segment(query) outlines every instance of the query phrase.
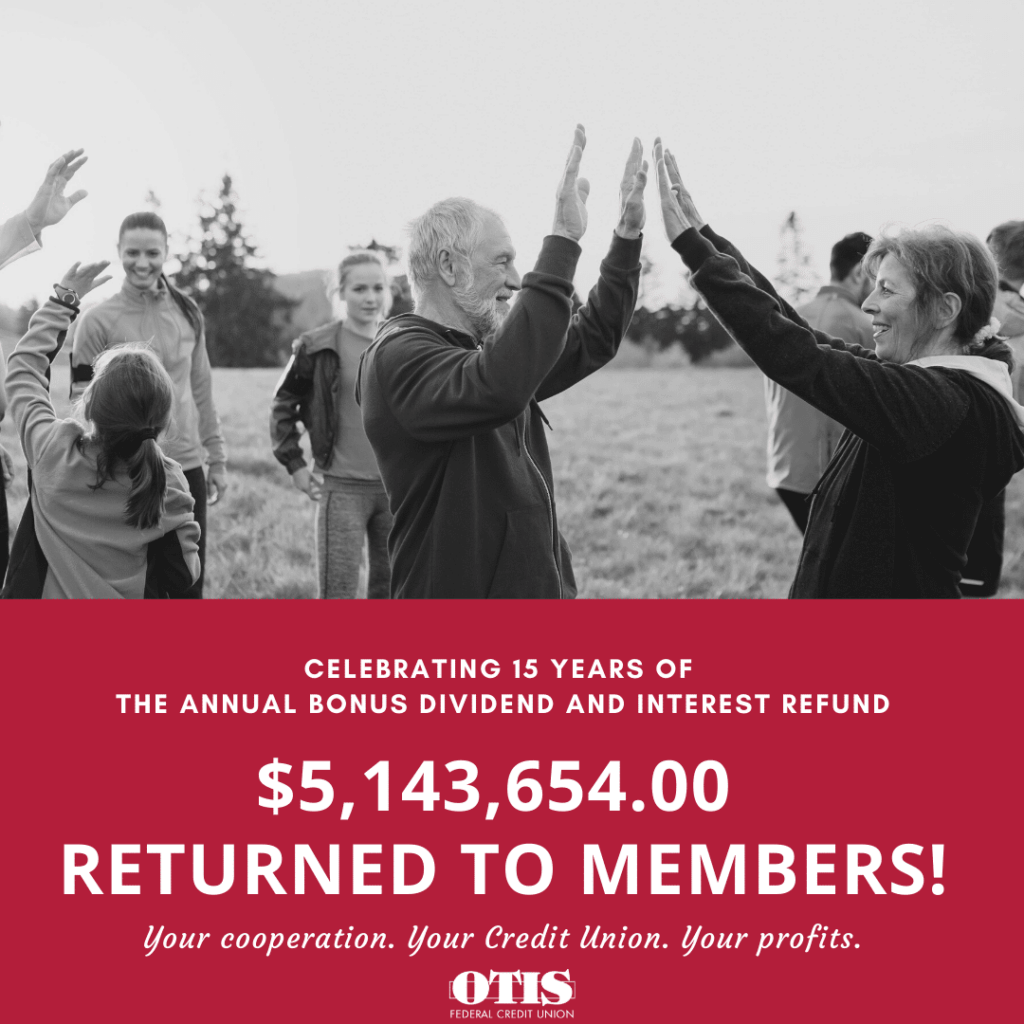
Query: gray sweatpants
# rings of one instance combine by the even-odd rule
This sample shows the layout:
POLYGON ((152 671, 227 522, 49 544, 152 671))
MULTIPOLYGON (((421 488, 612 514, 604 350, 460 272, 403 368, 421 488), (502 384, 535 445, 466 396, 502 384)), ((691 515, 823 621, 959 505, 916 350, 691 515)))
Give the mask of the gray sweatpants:
POLYGON ((386 494, 382 482, 343 480, 325 475, 317 516, 316 541, 320 598, 352 598, 356 596, 364 538, 368 540, 369 562, 367 598, 388 598, 390 594, 390 568, 386 541, 392 525, 386 494))

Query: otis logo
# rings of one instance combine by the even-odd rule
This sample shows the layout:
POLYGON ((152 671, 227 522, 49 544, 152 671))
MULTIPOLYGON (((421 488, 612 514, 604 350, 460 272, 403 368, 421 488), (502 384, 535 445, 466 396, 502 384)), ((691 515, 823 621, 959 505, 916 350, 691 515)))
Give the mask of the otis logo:
POLYGON ((476 971, 465 971, 449 982, 449 998, 471 1007, 492 999, 497 1005, 560 1005, 574 999, 576 995, 575 982, 571 981, 569 970, 544 972, 518 971, 490 971, 488 976, 476 971))

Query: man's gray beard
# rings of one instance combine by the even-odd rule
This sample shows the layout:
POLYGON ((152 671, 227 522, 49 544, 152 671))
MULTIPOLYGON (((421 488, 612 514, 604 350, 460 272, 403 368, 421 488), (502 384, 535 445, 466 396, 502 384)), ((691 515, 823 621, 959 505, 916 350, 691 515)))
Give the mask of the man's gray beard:
POLYGON ((454 287, 452 291, 454 302, 467 318, 474 334, 479 341, 483 342, 496 332, 507 312, 499 308, 493 300, 489 303, 476 297, 470 285, 464 288, 454 287))

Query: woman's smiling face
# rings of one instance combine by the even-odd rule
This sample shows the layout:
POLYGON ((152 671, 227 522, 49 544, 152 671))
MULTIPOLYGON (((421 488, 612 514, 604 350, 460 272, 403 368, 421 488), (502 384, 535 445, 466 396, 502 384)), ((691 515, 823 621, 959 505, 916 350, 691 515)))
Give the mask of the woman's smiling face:
POLYGON ((882 360, 898 363, 906 363, 915 357, 915 351, 926 337, 932 333, 931 327, 917 302, 917 291, 908 272, 894 256, 886 254, 879 265, 874 287, 861 307, 871 316, 877 356, 882 360))
POLYGON ((127 278, 131 284, 143 290, 156 287, 164 264, 168 256, 167 239, 160 231, 150 228, 130 228, 123 233, 118 246, 118 253, 127 278))

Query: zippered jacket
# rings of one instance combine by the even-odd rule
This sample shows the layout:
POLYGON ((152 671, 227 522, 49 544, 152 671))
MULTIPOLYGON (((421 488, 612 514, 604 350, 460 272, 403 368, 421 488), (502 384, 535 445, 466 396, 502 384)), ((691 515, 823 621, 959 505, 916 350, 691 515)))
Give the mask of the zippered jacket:
POLYGON ((329 468, 333 453, 337 420, 336 396, 340 377, 340 360, 334 346, 336 333, 341 329, 340 323, 331 323, 302 334, 293 344, 293 353, 275 389, 270 416, 271 439, 274 457, 292 474, 307 464, 300 446, 300 422, 304 425, 309 434, 313 458, 319 469, 329 468))
POLYGON ((544 240, 534 271, 524 276, 520 295, 496 334, 481 345, 469 335, 410 313, 388 320, 362 358, 356 396, 388 495, 394 524, 389 540, 393 598, 571 598, 577 593, 569 549, 558 530, 552 470, 539 402, 563 391, 607 363, 614 356, 632 316, 639 287, 641 241, 615 237, 585 306, 571 314, 572 281, 581 248, 571 240, 551 235, 544 240))
POLYGON ((996 496, 1024 465, 1024 410, 1014 401, 1007 364, 982 357, 932 357, 903 365, 880 360, 874 352, 813 330, 729 242, 706 226, 699 232, 690 227, 671 243, 693 272, 692 282, 718 318, 765 374, 847 428, 835 454, 813 493, 808 525, 791 598, 957 598, 967 551, 982 505, 996 496))
POLYGON ((204 331, 197 334, 162 282, 157 289, 141 290, 125 280, 119 292, 82 313, 72 332, 71 347, 72 399, 79 398, 92 378, 94 362, 104 350, 126 344, 139 343, 150 349, 169 373, 174 393, 171 425, 161 438, 160 447, 186 471, 201 467, 206 461, 212 467, 226 464, 226 451, 220 424, 213 401, 212 375, 204 331))

